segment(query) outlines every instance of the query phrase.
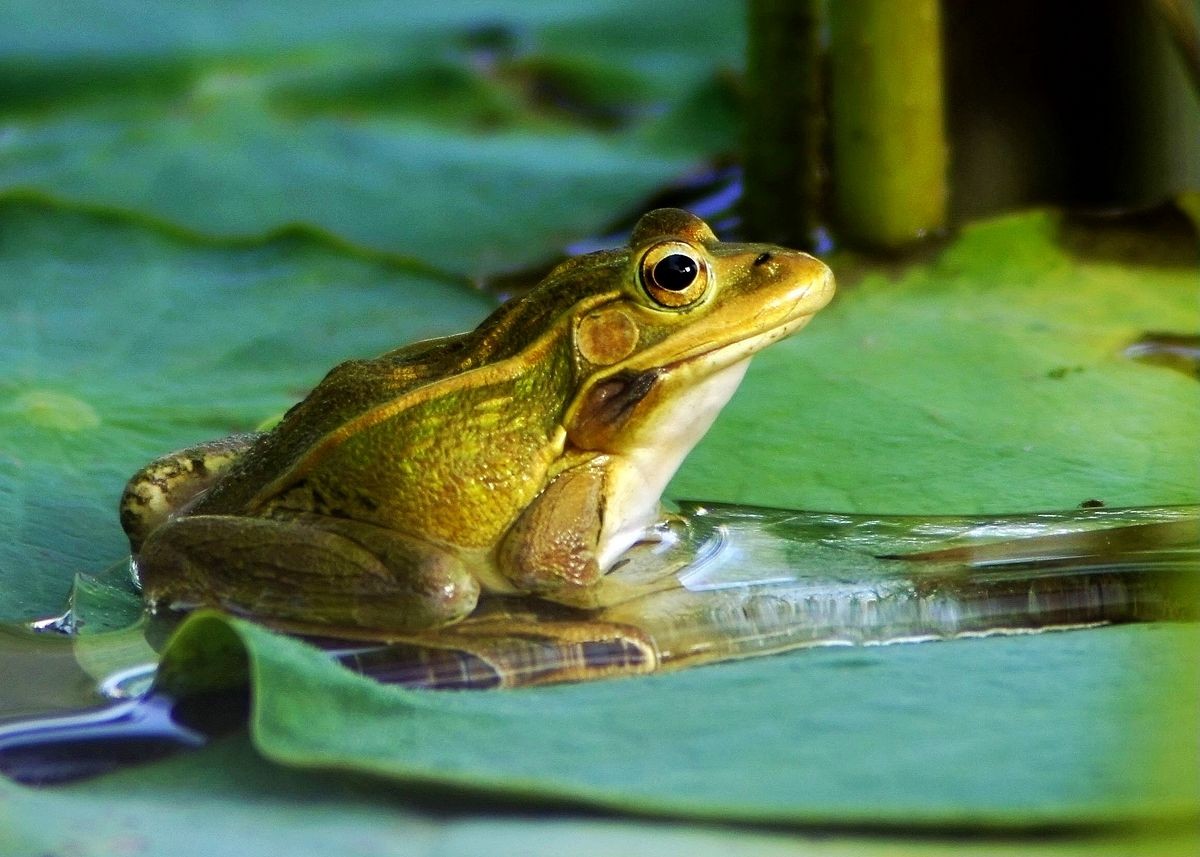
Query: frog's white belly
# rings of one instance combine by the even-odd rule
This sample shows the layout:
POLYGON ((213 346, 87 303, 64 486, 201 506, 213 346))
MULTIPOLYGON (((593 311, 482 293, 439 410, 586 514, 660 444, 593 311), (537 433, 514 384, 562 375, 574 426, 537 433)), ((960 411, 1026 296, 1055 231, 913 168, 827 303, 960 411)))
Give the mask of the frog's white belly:
POLYGON ((748 357, 715 372, 706 378, 672 394, 670 407, 659 408, 639 433, 646 442, 632 446, 617 456, 608 478, 603 524, 598 544, 598 564, 606 572, 624 552, 643 537, 646 531, 660 519, 660 498, 670 480, 684 459, 708 430, 724 406, 737 390, 750 362, 748 357))

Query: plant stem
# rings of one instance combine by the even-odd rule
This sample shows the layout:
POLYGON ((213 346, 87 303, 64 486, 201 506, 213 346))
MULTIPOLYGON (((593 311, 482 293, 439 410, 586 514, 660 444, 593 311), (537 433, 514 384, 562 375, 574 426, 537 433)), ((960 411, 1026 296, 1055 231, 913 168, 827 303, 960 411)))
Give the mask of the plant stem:
POLYGON ((835 216, 839 236, 854 243, 889 248, 898 247, 946 226, 948 149, 944 129, 939 0, 839 0, 830 4, 832 170, 835 216))
POLYGON ((819 42, 821 0, 749 0, 749 16, 747 133, 745 162, 746 190, 743 199, 746 236, 808 249, 813 248, 820 215, 822 133, 825 125, 820 80, 821 54, 819 42))

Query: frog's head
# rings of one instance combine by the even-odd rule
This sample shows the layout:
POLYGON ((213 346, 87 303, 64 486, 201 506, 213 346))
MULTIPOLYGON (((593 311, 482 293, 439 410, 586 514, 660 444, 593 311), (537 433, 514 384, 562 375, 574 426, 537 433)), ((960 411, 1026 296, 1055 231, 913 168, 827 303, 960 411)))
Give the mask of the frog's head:
POLYGON ((578 448, 615 453, 665 453, 677 463, 699 439, 737 387, 751 355, 803 327, 834 295, 833 275, 823 263, 807 254, 771 245, 720 242, 702 220, 679 209, 660 209, 646 214, 636 225, 628 249, 595 255, 598 267, 589 266, 589 279, 595 283, 598 271, 606 271, 607 288, 593 288, 590 301, 579 303, 573 319, 573 342, 580 385, 565 417, 568 438, 578 448))

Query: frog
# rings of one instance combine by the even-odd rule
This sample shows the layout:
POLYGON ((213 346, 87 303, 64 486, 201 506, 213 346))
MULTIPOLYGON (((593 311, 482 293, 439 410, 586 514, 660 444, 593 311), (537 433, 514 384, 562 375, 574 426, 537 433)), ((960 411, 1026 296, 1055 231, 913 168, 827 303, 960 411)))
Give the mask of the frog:
POLYGON ((558 264, 530 291, 501 305, 473 331, 421 342, 337 365, 271 428, 195 445, 151 461, 130 479, 120 499, 120 519, 130 544, 135 577, 151 609, 185 610, 208 606, 240 615, 325 629, 369 629, 400 635, 446 629, 470 615, 484 596, 520 596, 585 610, 626 598, 611 571, 625 551, 654 533, 666 485, 736 391, 754 354, 802 328, 834 296, 834 278, 826 264, 806 253, 768 244, 721 242, 704 220, 684 210, 663 208, 642 215, 625 247, 581 254, 558 264))

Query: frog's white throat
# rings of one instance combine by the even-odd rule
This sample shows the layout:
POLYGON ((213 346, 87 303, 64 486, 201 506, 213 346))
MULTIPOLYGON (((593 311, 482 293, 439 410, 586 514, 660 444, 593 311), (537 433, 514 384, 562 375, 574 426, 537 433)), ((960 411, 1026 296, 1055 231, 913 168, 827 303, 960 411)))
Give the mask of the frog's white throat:
POLYGON ((685 458, 709 429, 724 406, 736 391, 750 363, 749 355, 673 393, 669 406, 659 406, 638 431, 642 442, 633 444, 615 456, 615 465, 610 472, 603 523, 599 542, 598 561, 601 569, 608 570, 622 554, 643 537, 647 529, 655 524, 660 516, 660 498, 670 480, 685 458))

